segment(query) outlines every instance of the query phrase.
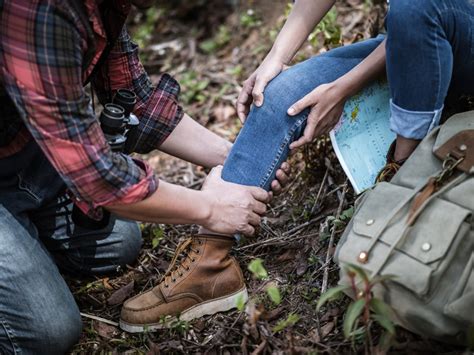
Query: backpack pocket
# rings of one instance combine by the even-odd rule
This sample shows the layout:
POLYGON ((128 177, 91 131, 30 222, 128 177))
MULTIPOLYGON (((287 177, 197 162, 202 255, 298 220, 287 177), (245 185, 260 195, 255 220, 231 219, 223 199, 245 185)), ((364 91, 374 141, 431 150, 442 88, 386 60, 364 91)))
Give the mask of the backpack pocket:
POLYGON ((473 251, 465 269, 462 273, 458 283, 454 289, 449 300, 444 309, 444 313, 448 316, 452 317, 460 321, 465 322, 468 324, 474 324, 474 313, 473 309, 474 305, 474 253, 473 251))
POLYGON ((397 185, 386 183, 380 183, 369 194, 364 203, 354 216, 352 227, 348 232, 344 244, 339 246, 338 257, 340 263, 350 263, 361 266, 369 273, 378 272, 382 275, 394 275, 393 282, 415 294, 419 297, 428 297, 432 290, 436 287, 443 272, 449 263, 448 254, 454 253, 459 243, 468 232, 470 227, 466 221, 471 211, 438 197, 432 200, 418 218, 415 224, 408 229, 403 240, 398 239, 404 232, 414 190, 397 185), (364 252, 368 252, 368 257, 365 263, 361 263, 359 255, 364 252), (396 244, 395 249, 390 253, 391 247, 396 244))

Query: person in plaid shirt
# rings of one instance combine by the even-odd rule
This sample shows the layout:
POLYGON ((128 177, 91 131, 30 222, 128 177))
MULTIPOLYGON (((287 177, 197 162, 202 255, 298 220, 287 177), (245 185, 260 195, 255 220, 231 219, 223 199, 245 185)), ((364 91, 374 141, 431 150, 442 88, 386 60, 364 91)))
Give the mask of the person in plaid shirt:
MULTIPOLYGON (((220 176, 221 167, 232 145, 193 121, 178 104, 179 84, 171 77, 164 73, 153 86, 138 58, 138 47, 132 42, 124 24, 132 4, 141 7, 149 5, 150 0, 83 0, 0 0, 0 100, 1 108, 0 131, 0 353, 64 353, 78 340, 82 324, 78 308, 59 270, 88 275, 112 272, 135 260, 141 247, 140 231, 135 220, 159 223, 195 223, 203 227, 200 234, 177 249, 188 252, 184 266, 188 273, 187 282, 171 293, 155 291, 153 319, 134 319, 136 324, 158 322, 163 317, 184 314, 193 307, 192 317, 233 308, 236 295, 246 295, 241 272, 234 260, 228 256, 234 233, 253 234, 271 194, 262 189, 223 182, 220 176), (116 90, 123 88, 134 91, 138 98, 134 113, 140 120, 135 141, 127 143, 128 152, 148 153, 156 148, 194 163, 213 168, 200 192, 158 180, 147 163, 110 150, 94 112, 91 97, 83 87, 89 82, 102 104, 109 102, 116 90), (71 195, 83 212, 93 217, 103 208, 113 213, 106 228, 92 229, 74 224, 71 218, 72 204, 71 195)), ((276 191, 287 181, 287 164, 278 173, 272 187, 276 191)), ((176 282, 176 268, 171 267, 159 289, 173 289, 167 284, 176 282)), ((133 327, 125 324, 124 329, 136 331, 133 327)))

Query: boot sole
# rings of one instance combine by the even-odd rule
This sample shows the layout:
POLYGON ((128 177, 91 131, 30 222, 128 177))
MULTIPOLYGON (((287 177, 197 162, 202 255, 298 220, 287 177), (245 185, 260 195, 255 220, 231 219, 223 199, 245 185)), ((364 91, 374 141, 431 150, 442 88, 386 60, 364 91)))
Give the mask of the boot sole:
MULTIPOLYGON (((184 321, 190 321, 205 315, 212 315, 216 313, 227 311, 237 307, 237 302, 241 296, 246 303, 248 299, 248 293, 246 287, 244 288, 230 295, 225 296, 195 305, 184 312, 180 315, 179 320, 184 321)), ((125 331, 131 333, 139 333, 147 331, 148 332, 161 329, 170 328, 174 322, 178 320, 178 318, 174 317, 171 319, 163 322, 148 324, 130 324, 120 319, 120 328, 125 331)))

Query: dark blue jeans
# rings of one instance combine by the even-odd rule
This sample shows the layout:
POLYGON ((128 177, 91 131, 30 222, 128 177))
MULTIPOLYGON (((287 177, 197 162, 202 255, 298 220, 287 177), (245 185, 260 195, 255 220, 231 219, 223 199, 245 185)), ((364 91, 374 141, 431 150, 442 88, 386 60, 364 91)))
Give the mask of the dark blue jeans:
MULTIPOLYGON (((421 139, 438 124, 444 101, 448 93, 474 93, 474 0, 392 0, 387 18, 387 73, 392 97, 390 122, 393 131, 406 138, 421 139)), ((286 114, 288 107, 321 84, 331 82, 348 72, 365 58, 380 44, 384 37, 377 38, 338 48, 309 59, 286 70, 271 81, 266 88, 264 104, 259 108, 253 107, 224 166, 223 178, 228 181, 241 184, 258 186, 268 189, 277 169, 288 156, 288 145, 302 134, 309 110, 292 117, 286 114)))
POLYGON ((101 230, 92 231, 75 226, 71 221, 71 202, 64 193, 65 189, 64 183, 35 144, 31 143, 21 152, 10 158, 0 160, 0 354, 58 354, 66 352, 78 340, 81 333, 82 323, 78 308, 71 293, 61 275, 60 270, 87 275, 111 272, 135 259, 141 247, 141 234, 136 222, 118 220, 112 217, 109 226, 101 230))

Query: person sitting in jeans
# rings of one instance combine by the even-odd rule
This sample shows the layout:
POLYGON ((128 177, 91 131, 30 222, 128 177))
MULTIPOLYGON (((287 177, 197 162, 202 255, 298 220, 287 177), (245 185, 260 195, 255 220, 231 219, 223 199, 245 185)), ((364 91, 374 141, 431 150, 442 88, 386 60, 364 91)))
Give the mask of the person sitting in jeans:
MULTIPOLYGON (((413 151, 422 138, 438 124, 446 94, 474 93, 474 6, 471 0, 419 0, 392 0, 386 19, 387 35, 334 49, 288 68, 286 67, 316 25, 335 3, 331 0, 298 0, 266 58, 245 83, 237 103, 238 114, 244 125, 224 165, 222 176, 226 181, 249 186, 257 186, 268 190, 278 168, 287 157, 290 151, 311 142, 317 137, 330 131, 340 119, 345 101, 375 79, 387 73, 391 93, 390 120, 391 129, 397 134, 396 142, 388 157, 391 166, 402 163, 413 151)), ((178 296, 195 287, 192 275, 204 275, 196 269, 190 267, 199 256, 195 251, 203 250, 197 239, 190 243, 192 251, 159 286, 126 302, 122 311, 122 321, 130 330, 139 331, 145 329, 144 323, 154 323, 164 312, 166 304, 175 306, 174 312, 185 309, 185 299, 177 303, 178 296)))

